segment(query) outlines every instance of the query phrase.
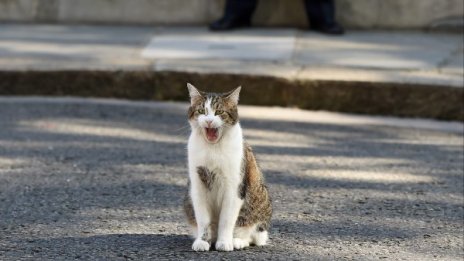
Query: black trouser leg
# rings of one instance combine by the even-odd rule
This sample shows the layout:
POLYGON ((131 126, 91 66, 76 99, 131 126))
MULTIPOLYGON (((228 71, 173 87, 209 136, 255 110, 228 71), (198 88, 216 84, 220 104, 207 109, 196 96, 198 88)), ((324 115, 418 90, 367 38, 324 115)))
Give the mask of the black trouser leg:
POLYGON ((233 17, 239 20, 245 21, 249 22, 251 19, 251 17, 256 8, 257 4, 257 0, 227 0, 223 17, 233 17))
POLYGON ((335 25, 335 7, 334 0, 305 0, 306 13, 307 13, 310 24, 310 27, 314 29, 318 29, 335 25))
POLYGON ((215 31, 231 30, 231 29, 243 27, 247 27, 251 25, 251 17, 255 9, 257 4, 257 0, 227 0, 225 7, 224 13, 223 17, 209 25, 210 30, 215 31))

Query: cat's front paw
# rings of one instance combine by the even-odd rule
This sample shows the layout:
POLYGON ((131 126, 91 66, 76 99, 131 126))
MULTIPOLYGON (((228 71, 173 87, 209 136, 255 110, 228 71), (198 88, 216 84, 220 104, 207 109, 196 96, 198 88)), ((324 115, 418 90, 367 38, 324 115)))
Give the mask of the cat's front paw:
POLYGON ((219 240, 221 241, 217 241, 215 245, 216 250, 221 251, 233 251, 234 247, 234 245, 232 241, 231 241, 219 240))
POLYGON ((193 250, 196 251, 209 251, 210 247, 210 244, 206 241, 200 239, 196 239, 193 244, 192 247, 193 250))

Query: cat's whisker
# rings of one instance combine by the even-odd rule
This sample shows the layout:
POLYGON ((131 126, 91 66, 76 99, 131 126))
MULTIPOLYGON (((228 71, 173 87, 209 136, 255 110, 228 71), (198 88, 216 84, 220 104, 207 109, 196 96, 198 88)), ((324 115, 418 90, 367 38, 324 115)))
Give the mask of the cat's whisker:
POLYGON ((177 138, 180 138, 188 136, 190 132, 190 126, 188 125, 174 130, 171 134, 172 135, 177 138))
POLYGON ((187 130, 185 129, 190 128, 190 125, 187 125, 183 126, 179 128, 174 130, 175 132, 180 131, 187 130))

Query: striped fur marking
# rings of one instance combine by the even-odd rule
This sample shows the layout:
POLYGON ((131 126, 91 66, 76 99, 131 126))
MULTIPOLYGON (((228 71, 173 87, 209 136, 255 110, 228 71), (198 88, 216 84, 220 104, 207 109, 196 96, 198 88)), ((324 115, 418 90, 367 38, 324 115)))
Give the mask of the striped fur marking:
POLYGON ((191 105, 188 110, 188 116, 189 120, 197 118, 201 114, 207 113, 206 102, 208 101, 212 110, 213 110, 215 115, 220 117, 223 122, 228 125, 235 125, 238 121, 238 115, 237 104, 231 102, 229 98, 227 98, 226 94, 209 93, 205 93, 201 92, 201 97, 197 97, 193 100, 191 105))

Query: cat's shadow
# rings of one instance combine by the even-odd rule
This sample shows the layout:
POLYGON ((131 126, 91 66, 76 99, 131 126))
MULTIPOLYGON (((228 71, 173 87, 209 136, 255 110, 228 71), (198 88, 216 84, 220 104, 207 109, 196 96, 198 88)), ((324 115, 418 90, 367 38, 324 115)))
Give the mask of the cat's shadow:
MULTIPOLYGON (((102 235, 75 237, 65 237, 19 240, 11 243, 14 245, 28 245, 32 248, 36 248, 47 249, 48 253, 60 252, 72 249, 73 252, 82 254, 100 252, 110 252, 118 254, 129 253, 152 253, 184 252, 194 252, 191 247, 193 240, 189 235, 175 234, 108 234, 102 235)), ((213 243, 209 251, 216 251, 213 243)), ((248 250, 260 247, 252 246, 248 250)))

